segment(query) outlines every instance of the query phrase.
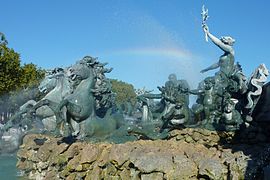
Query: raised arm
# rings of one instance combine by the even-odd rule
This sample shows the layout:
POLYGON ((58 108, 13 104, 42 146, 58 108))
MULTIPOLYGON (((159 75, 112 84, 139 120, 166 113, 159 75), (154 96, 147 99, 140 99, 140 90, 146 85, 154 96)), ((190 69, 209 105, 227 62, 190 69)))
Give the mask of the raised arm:
POLYGON ((225 52, 232 54, 234 54, 234 50, 233 50, 232 46, 228 45, 224 43, 219 39, 213 35, 209 32, 209 29, 207 25, 205 25, 204 24, 203 29, 206 34, 211 40, 214 44, 218 46, 219 48, 225 52))
POLYGON ((200 71, 202 73, 204 73, 210 70, 216 69, 220 66, 219 63, 216 63, 208 67, 207 68, 200 71))

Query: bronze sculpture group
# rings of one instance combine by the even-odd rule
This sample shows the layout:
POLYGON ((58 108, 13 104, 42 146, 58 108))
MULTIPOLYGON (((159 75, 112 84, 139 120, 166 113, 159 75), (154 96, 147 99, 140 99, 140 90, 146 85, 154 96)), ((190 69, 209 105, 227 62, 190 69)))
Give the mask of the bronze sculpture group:
POLYGON ((171 74, 164 86, 158 87, 160 94, 155 94, 145 91, 141 91, 137 97, 138 103, 134 109, 129 111, 126 116, 115 108, 115 95, 112 91, 112 86, 109 79, 104 75, 111 72, 113 68, 106 68, 107 63, 101 63, 95 58, 87 56, 70 67, 65 69, 57 68, 48 72, 44 80, 40 83, 39 90, 47 95, 38 102, 31 100, 21 107, 20 111, 10 119, 3 129, 7 130, 15 124, 25 124, 31 127, 31 119, 36 118, 41 119, 46 130, 58 136, 75 136, 81 139, 90 138, 97 138, 113 140, 123 138, 119 142, 137 139, 141 137, 152 139, 166 138, 170 129, 187 127, 200 128, 206 128, 211 130, 226 131, 234 131, 244 127, 248 127, 253 120, 252 116, 262 92, 263 86, 267 79, 269 72, 263 63, 257 68, 248 80, 243 73, 241 67, 238 63, 235 63, 233 45, 235 41, 232 37, 222 37, 219 39, 209 32, 209 28, 206 23, 208 16, 208 11, 203 7, 202 15, 203 19, 202 27, 207 41, 209 39, 225 53, 219 57, 218 62, 202 70, 201 74, 211 70, 219 68, 218 72, 214 76, 205 78, 199 85, 197 89, 190 89, 188 82, 182 79, 178 80, 175 74, 171 74), (189 108, 189 94, 197 95, 196 103, 189 108), (132 117, 137 119, 136 123, 129 123, 129 119, 135 111, 141 114, 139 117, 132 117))

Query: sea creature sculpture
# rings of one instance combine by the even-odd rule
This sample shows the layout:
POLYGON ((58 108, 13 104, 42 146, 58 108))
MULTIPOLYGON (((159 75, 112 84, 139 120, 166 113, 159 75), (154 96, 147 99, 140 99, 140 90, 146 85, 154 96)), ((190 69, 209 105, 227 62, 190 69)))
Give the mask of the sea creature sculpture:
POLYGON ((262 92, 262 86, 267 80, 267 76, 269 75, 269 71, 264 64, 261 64, 253 73, 251 77, 249 82, 251 87, 252 86, 255 87, 253 92, 252 89, 248 92, 247 97, 248 103, 245 108, 249 109, 253 107, 254 105, 254 96, 260 96, 262 92))

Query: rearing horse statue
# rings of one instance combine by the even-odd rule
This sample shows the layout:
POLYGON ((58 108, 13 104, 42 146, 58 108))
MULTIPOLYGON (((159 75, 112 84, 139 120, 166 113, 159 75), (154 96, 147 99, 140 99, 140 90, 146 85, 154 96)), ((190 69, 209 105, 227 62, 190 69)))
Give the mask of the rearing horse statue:
MULTIPOLYGON (((55 81, 55 85, 51 85, 55 87, 54 88, 46 94, 46 96, 39 101, 33 108, 32 111, 37 111, 36 113, 44 116, 44 109, 42 110, 43 112, 38 112, 40 108, 46 105, 50 107, 54 112, 54 110, 61 101, 68 95, 72 93, 72 88, 70 83, 68 79, 65 74, 64 69, 60 68, 55 68, 52 73, 45 78, 41 83, 39 87, 40 92, 41 91, 45 91, 49 88, 46 86, 50 86, 50 84, 54 84, 54 80, 55 81)), ((54 113, 52 114, 50 114, 50 116, 54 115, 54 113)))
MULTIPOLYGON (((64 124, 65 130, 74 130, 71 124, 71 119, 78 123, 83 123, 90 119, 90 121, 96 117, 95 110, 95 100, 92 91, 94 88, 96 81, 96 77, 95 72, 91 64, 91 59, 85 58, 78 62, 70 68, 70 75, 72 80, 79 80, 79 86, 78 84, 73 93, 65 97, 60 103, 57 108, 56 114, 57 122, 57 129, 60 130, 62 122, 66 122, 64 124), (66 107, 66 114, 64 115, 62 111, 62 107, 66 107)), ((85 136, 85 132, 83 129, 84 125, 81 125, 80 134, 83 138, 85 136)), ((68 136, 72 132, 68 131, 68 136)))
MULTIPOLYGON (((51 94, 55 94, 56 93, 52 93, 56 88, 57 84, 57 80, 56 75, 57 77, 59 72, 58 68, 57 68, 52 71, 47 71, 45 77, 41 82, 38 88, 40 92, 46 94, 46 96, 42 98, 38 103, 34 100, 30 100, 28 101, 20 107, 19 111, 15 114, 9 119, 8 123, 6 123, 3 129, 7 130, 16 124, 23 124, 22 121, 25 122, 29 122, 22 119, 27 119, 29 118, 25 115, 30 112, 31 114, 34 113, 40 118, 38 119, 46 119, 46 118, 54 116, 54 113, 51 108, 48 107, 46 102, 48 99, 52 99, 54 98, 50 98, 51 94)), ((59 100, 58 104, 61 101, 59 100)), ((58 97, 60 96, 55 96, 58 97)))

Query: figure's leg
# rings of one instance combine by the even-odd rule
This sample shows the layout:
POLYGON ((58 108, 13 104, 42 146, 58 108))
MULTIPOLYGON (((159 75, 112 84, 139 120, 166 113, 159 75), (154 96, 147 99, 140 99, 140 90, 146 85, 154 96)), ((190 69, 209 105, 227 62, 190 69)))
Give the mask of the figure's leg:
POLYGON ((29 108, 34 106, 34 104, 35 106, 37 102, 33 100, 30 100, 28 101, 24 104, 21 106, 20 107, 20 111, 27 109, 29 109, 29 108))
POLYGON ((92 130, 88 128, 86 128, 86 125, 89 123, 86 122, 87 120, 84 121, 79 123, 79 132, 78 139, 83 139, 87 136, 91 137, 93 133, 94 132, 89 132, 92 130))
POLYGON ((175 109, 170 108, 168 112, 167 110, 167 113, 164 115, 162 117, 163 124, 160 129, 160 132, 163 132, 164 129, 168 128, 169 125, 173 115, 175 111, 175 109))
POLYGON ((73 134, 72 132, 73 137, 74 136, 77 136, 79 134, 80 130, 80 124, 75 121, 71 118, 70 117, 70 122, 72 129, 73 134))
MULTIPOLYGON (((79 123, 80 129, 79 136, 77 138, 82 140, 86 138, 87 137, 92 137, 94 135, 95 131, 95 125, 96 125, 95 123, 97 120, 91 116, 90 115, 87 119, 79 123)), ((105 126, 104 128, 106 128, 105 126)))
POLYGON ((45 99, 40 101, 32 107, 29 111, 30 115, 34 114, 35 113, 37 109, 41 107, 49 104, 49 100, 45 99))
POLYGON ((44 128, 49 131, 55 131, 56 123, 56 116, 54 116, 56 113, 56 108, 58 104, 58 103, 51 101, 47 99, 46 99, 39 101, 35 106, 31 108, 27 115, 28 115, 29 118, 33 117, 33 113, 37 113, 37 116, 41 117, 43 125, 47 128, 44 128), (47 113, 50 108, 52 110, 54 114, 48 115, 47 113), (45 109, 43 108, 46 107, 45 109))
POLYGON ((63 127, 64 125, 64 130, 66 125, 66 120, 63 116, 62 108, 68 104, 68 101, 67 100, 63 100, 63 102, 62 100, 58 106, 57 106, 55 110, 56 122, 56 126, 55 133, 57 136, 61 134, 60 131, 61 127, 61 123, 63 127), (65 124, 62 124, 63 123, 65 124))
POLYGON ((194 104, 192 107, 192 111, 194 115, 195 121, 200 123, 203 119, 202 117, 202 113, 204 110, 204 109, 203 105, 199 104, 194 104))
POLYGON ((61 101, 57 107, 56 106, 55 113, 57 122, 61 122, 65 120, 63 116, 62 109, 64 106, 67 106, 68 102, 67 100, 62 100, 64 101, 61 101))
POLYGON ((47 105, 55 114, 57 111, 58 103, 48 100, 47 100, 45 105, 47 105))
POLYGON ((204 106, 204 112, 205 118, 203 119, 202 124, 207 124, 209 120, 210 116, 210 110, 208 106, 204 106))

